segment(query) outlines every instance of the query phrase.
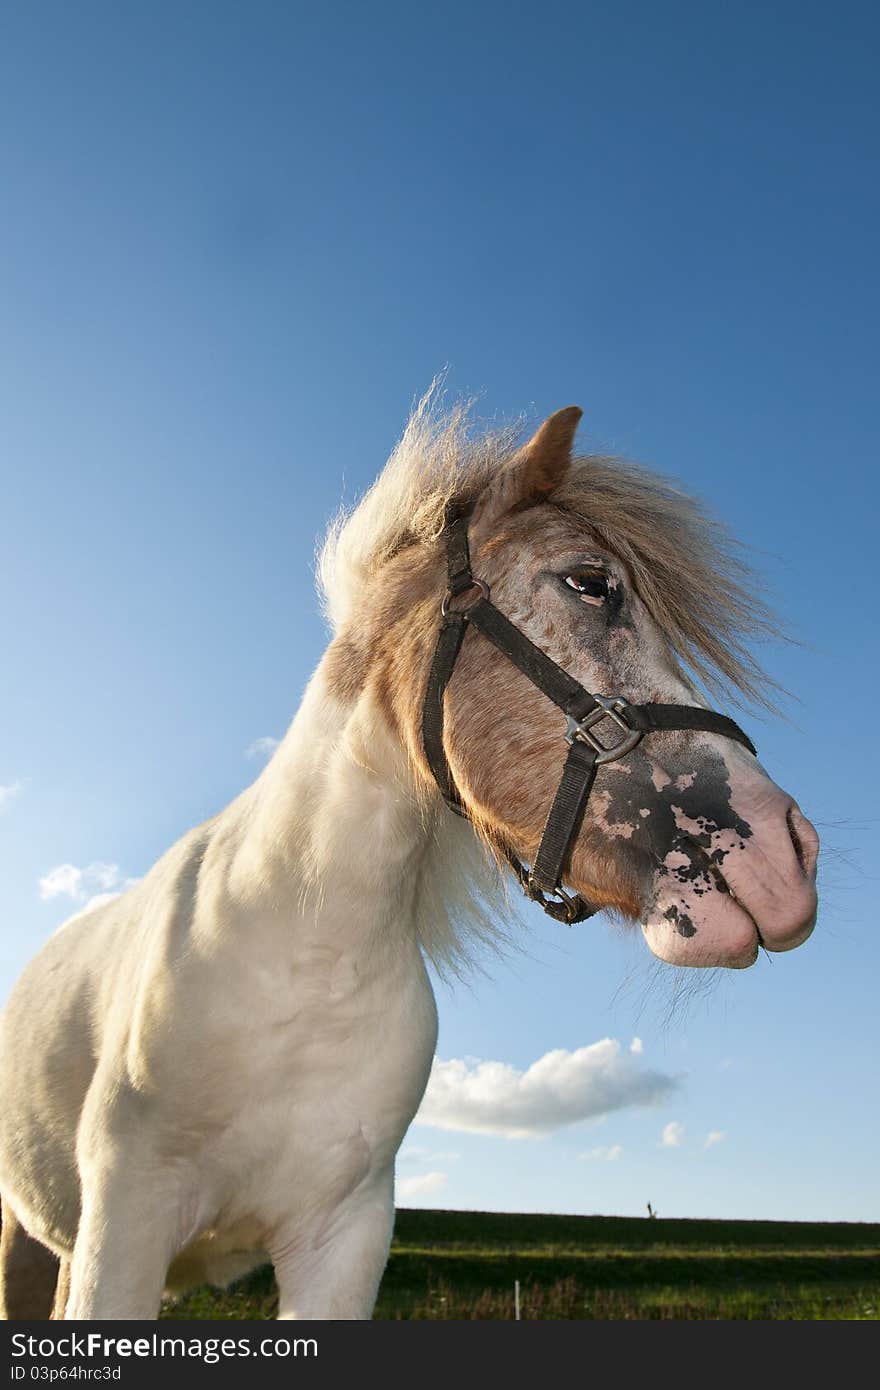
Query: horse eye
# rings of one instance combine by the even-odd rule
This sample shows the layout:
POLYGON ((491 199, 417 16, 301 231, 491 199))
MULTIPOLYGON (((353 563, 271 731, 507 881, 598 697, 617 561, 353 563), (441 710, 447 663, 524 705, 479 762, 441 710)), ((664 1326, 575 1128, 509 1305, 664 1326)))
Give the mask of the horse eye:
POLYGON ((565 583, 579 594, 588 598, 601 601, 607 599, 609 594, 609 586, 607 578, 603 575, 590 570, 575 570, 565 575, 565 583))

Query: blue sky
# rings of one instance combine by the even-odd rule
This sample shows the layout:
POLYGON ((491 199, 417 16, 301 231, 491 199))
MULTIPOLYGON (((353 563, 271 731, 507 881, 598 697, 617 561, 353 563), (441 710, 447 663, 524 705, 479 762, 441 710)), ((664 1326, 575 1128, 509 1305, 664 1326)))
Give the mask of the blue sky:
POLYGON ((871 5, 446 4, 439 12, 401 4, 158 3, 124 7, 87 1, 8 9, 0 65, 0 465, 2 469, 0 803, 0 995, 48 933, 86 896, 139 876, 181 832, 222 807, 259 769, 250 745, 283 732, 327 640, 310 581, 315 542, 341 498, 354 499, 382 466, 416 394, 448 363, 450 391, 479 392, 486 417, 539 416, 573 401, 584 406, 583 446, 617 450, 681 478, 753 547, 769 590, 801 645, 767 650, 769 668, 795 695, 784 720, 746 719, 766 765, 818 824, 825 841, 820 924, 805 948, 681 992, 673 972, 654 969, 641 940, 596 921, 569 932, 531 913, 524 951, 454 989, 439 986, 441 1060, 501 1061, 520 1073, 547 1054, 617 1038, 625 1063, 668 1079, 661 1100, 523 1139, 414 1125, 401 1158, 401 1198, 413 1205, 639 1214, 649 1199, 662 1215, 877 1220, 877 736, 870 723, 877 684, 876 611, 878 227, 876 58, 880 23, 871 5), (56 876, 44 901, 37 885, 63 864, 92 873, 56 876))

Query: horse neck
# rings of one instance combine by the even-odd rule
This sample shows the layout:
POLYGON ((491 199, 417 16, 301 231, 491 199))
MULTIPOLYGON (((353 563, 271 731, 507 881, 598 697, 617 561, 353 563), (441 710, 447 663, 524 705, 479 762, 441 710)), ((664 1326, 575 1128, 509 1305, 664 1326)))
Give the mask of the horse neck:
POLYGON ((323 661, 310 683, 294 721, 265 771, 238 802, 239 845, 235 855, 234 877, 239 894, 260 902, 270 900, 275 910, 295 909, 298 914, 340 917, 361 933, 377 926, 386 934, 409 929, 415 920, 422 863, 431 851, 437 817, 420 802, 406 755, 370 694, 365 691, 345 702, 332 690, 323 661))

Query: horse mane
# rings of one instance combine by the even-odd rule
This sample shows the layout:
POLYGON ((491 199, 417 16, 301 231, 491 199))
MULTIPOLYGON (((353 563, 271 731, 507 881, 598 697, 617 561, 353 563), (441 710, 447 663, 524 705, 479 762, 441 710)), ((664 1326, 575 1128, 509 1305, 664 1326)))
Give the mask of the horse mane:
MULTIPOLYGON (((599 544, 626 564, 639 597, 664 635, 686 679, 696 678, 707 690, 740 704, 751 702, 772 709, 778 685, 764 671, 748 644, 780 634, 741 546, 700 501, 663 476, 615 456, 589 455, 576 458, 563 485, 548 501, 582 519, 599 544)), ((472 424, 473 401, 463 401, 445 409, 437 381, 415 406, 402 436, 379 477, 353 509, 341 511, 332 522, 318 556, 318 583, 324 611, 335 633, 342 629, 356 610, 371 578, 398 552, 415 544, 437 546, 447 506, 466 507, 509 461, 522 441, 519 427, 476 430, 472 424)))

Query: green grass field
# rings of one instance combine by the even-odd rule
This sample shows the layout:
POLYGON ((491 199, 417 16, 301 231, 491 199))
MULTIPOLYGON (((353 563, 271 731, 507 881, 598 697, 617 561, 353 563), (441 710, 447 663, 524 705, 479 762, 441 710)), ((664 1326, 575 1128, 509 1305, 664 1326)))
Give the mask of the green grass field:
MULTIPOLYGON (((876 1319, 880 1314, 880 1224, 749 1222, 529 1215, 399 1209, 391 1253, 381 1287, 375 1317, 381 1319, 511 1319, 514 1315, 514 1280, 521 1281, 521 1317, 532 1319, 876 1319)), ((164 1318, 270 1319, 276 1315, 277 1297, 272 1270, 260 1269, 224 1293, 204 1287, 163 1310, 164 1318)))

